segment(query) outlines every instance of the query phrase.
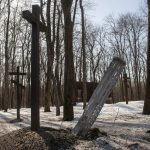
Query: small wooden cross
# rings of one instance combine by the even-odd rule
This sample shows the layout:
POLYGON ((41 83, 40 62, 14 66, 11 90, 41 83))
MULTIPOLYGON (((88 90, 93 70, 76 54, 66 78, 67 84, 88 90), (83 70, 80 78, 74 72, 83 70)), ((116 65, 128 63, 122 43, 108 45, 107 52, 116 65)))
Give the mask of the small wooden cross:
POLYGON ((22 75, 26 75, 26 73, 23 73, 19 72, 19 65, 17 68, 17 72, 9 72, 9 75, 16 75, 17 77, 16 82, 15 80, 11 80, 11 82, 16 84, 17 88, 17 121, 21 121, 20 116, 20 104, 19 91, 19 87, 25 88, 24 87, 23 85, 19 83, 19 76, 22 75))
POLYGON ((28 22, 32 24, 32 38, 31 55, 31 130, 36 131, 39 129, 40 125, 39 105, 40 93, 40 67, 39 63, 40 59, 39 44, 39 32, 46 32, 47 28, 40 20, 40 7, 37 5, 33 5, 32 8, 32 13, 28 10, 23 11, 22 13, 22 17, 28 21, 28 22))

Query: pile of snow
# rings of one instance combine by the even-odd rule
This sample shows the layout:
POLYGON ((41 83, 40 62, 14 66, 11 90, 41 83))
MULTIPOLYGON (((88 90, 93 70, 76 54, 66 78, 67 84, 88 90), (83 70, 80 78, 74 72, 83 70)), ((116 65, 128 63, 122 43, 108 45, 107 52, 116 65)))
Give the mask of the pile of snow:
POLYGON ((142 101, 133 101, 129 102, 129 104, 124 103, 126 102, 121 102, 114 104, 105 104, 100 114, 102 115, 107 114, 105 115, 109 114, 113 115, 117 114, 117 113, 121 115, 126 114, 133 114, 142 113, 143 109, 143 106, 144 102, 142 101))

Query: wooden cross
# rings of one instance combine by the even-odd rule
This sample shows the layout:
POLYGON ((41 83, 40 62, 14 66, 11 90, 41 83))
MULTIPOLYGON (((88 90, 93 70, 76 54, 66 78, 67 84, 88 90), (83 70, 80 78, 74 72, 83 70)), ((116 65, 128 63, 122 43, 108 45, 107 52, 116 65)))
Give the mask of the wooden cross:
POLYGON ((32 8, 32 13, 28 10, 23 11, 22 13, 22 17, 28 21, 28 22, 32 24, 32 38, 31 55, 31 130, 36 131, 39 129, 40 125, 39 104, 40 92, 40 77, 39 79, 40 71, 40 67, 39 63, 40 59, 39 44, 39 32, 46 32, 47 28, 48 27, 44 26, 40 20, 40 7, 37 5, 33 5, 32 8))
POLYGON ((17 121, 21 121, 20 116, 20 102, 19 91, 19 87, 25 88, 24 87, 23 85, 19 83, 19 76, 22 75, 26 75, 26 73, 23 73, 19 72, 19 65, 17 68, 17 72, 9 72, 9 75, 16 75, 17 76, 17 80, 15 81, 16 80, 11 80, 11 82, 16 84, 17 88, 17 121))

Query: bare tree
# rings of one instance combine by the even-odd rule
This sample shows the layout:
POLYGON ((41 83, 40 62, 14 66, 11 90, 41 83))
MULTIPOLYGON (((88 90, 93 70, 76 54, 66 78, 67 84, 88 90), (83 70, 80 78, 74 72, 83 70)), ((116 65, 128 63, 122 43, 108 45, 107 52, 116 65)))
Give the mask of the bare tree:
POLYGON ((5 80, 4 78, 5 84, 5 97, 4 101, 5 99, 4 105, 5 103, 4 108, 4 109, 7 113, 7 111, 9 104, 9 71, 8 73, 9 69, 9 49, 8 45, 9 39, 9 31, 10 17, 10 0, 8 0, 7 9, 8 7, 7 18, 6 25, 6 29, 5 33, 6 31, 5 40, 5 80))
MULTIPOLYGON (((109 30, 108 37, 107 36, 109 44, 110 42, 110 47, 113 51, 113 55, 117 55, 124 58, 128 63, 127 62, 126 68, 123 73, 127 73, 129 78, 131 79, 129 82, 130 93, 130 97, 132 100, 135 99, 141 99, 141 89, 142 83, 141 79, 142 77, 141 68, 143 68, 141 65, 142 58, 144 53, 143 47, 145 39, 145 30, 144 23, 145 25, 143 18, 142 18, 136 14, 127 13, 127 14, 122 15, 117 19, 112 18, 114 17, 110 17, 107 21, 109 25, 108 26, 109 30)), ((124 94, 126 93, 123 84, 123 77, 120 81, 122 94, 122 98, 125 99, 129 96, 125 95, 124 94)))
POLYGON ((84 19, 85 21, 84 16, 84 10, 82 2, 82 0, 80 0, 80 4, 81 14, 82 30, 82 50, 81 48, 82 53, 83 57, 82 55, 83 61, 83 89, 82 87, 83 91, 83 103, 84 101, 83 108, 87 107, 86 106, 87 96, 87 84, 86 86, 87 79, 86 64, 86 58, 85 43, 85 23, 84 19))
POLYGON ((56 6, 57 2, 56 0, 54 1, 53 12, 53 19, 51 19, 51 6, 52 8, 51 2, 52 4, 51 0, 48 0, 47 3, 47 10, 46 14, 47 20, 47 30, 46 35, 47 51, 47 68, 46 79, 45 96, 44 110, 45 112, 49 112, 50 110, 50 102, 52 103, 53 99, 52 101, 52 80, 53 70, 54 54, 55 35, 55 22, 56 10, 56 6))
POLYGON ((63 118, 66 122, 67 121, 73 120, 74 116, 73 109, 72 101, 75 97, 74 87, 75 83, 74 63, 73 56, 73 23, 71 17, 71 9, 73 1, 74 0, 61 0, 62 7, 64 15, 64 31, 65 29, 64 36, 64 40, 65 54, 64 79, 64 105, 63 118))
POLYGON ((56 59, 55 74, 55 81, 54 79, 55 83, 54 82, 55 89, 54 94, 55 94, 56 110, 56 116, 60 115, 60 103, 62 100, 61 85, 61 83, 59 79, 59 69, 60 63, 59 65, 60 61, 60 24, 62 13, 63 12, 59 10, 59 7, 57 7, 58 11, 58 16, 57 27, 56 42, 56 59))

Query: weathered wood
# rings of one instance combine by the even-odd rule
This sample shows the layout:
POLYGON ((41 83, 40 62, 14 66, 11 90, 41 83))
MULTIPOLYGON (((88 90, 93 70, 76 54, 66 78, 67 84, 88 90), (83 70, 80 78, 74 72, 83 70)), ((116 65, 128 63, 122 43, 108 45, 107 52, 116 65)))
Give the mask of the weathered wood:
POLYGON ((32 24, 35 23, 39 23, 39 28, 41 32, 46 32, 47 31, 47 27, 45 25, 44 26, 42 22, 38 20, 39 19, 28 10, 26 10, 22 12, 22 17, 28 21, 28 22, 32 24))
POLYGON ((39 48, 39 29, 40 11, 40 7, 37 5, 33 5, 32 8, 32 13, 36 18, 38 20, 37 22, 32 24, 32 38, 31 55, 31 130, 36 131, 39 129, 40 125, 39 105, 40 97, 40 76, 39 78, 40 72, 40 67, 39 63, 40 59, 39 48))
POLYGON ((127 105, 128 103, 128 79, 129 79, 131 78, 127 77, 127 73, 124 73, 123 77, 124 81, 125 95, 125 99, 127 105))
POLYGON ((31 12, 27 10, 22 12, 22 17, 28 21, 28 22, 32 24, 32 38, 31 55, 31 130, 36 131, 39 129, 40 125, 40 116, 39 112, 40 92, 40 66, 39 62, 40 60, 39 43, 39 32, 45 32, 47 31, 47 27, 45 25, 44 26, 40 20, 40 7, 37 5, 33 5, 32 8, 32 13, 29 13, 31 12))
MULTIPOLYGON (((17 87, 17 119, 20 119, 20 99, 19 90, 19 86, 18 84, 17 87)), ((19 84, 19 65, 17 68, 17 74, 18 72, 17 77, 17 83, 19 84)))
POLYGON ((108 68, 103 77, 101 81, 95 90, 89 101, 88 105, 86 107, 82 115, 77 124, 73 130, 73 133, 76 135, 85 136, 95 121, 99 114, 104 104, 112 90, 112 89, 116 83, 119 76, 125 66, 125 62, 119 58, 115 57, 108 68))
MULTIPOLYGON (((9 72, 9 75, 18 75, 18 72, 9 72)), ((19 71, 19 75, 26 75, 26 73, 20 73, 19 71)))

